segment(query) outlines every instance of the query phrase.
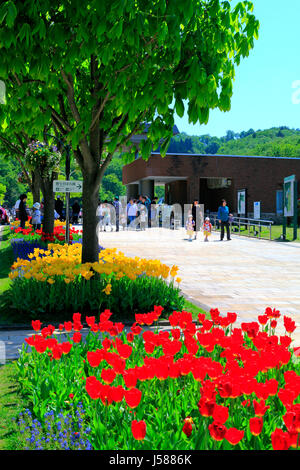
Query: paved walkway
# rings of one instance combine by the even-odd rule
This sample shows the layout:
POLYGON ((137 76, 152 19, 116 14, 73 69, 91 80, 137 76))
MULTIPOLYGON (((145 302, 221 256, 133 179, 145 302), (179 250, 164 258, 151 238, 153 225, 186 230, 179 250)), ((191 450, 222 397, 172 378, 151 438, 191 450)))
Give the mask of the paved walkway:
POLYGON ((185 295, 195 303, 207 309, 218 308, 224 315, 227 311, 236 312, 242 321, 252 321, 257 319, 257 315, 263 313, 266 307, 275 307, 280 310, 282 314, 291 316, 296 322, 298 327, 294 335, 296 346, 300 345, 300 243, 283 243, 252 239, 233 235, 231 241, 219 242, 219 233, 213 233, 208 243, 203 243, 203 236, 201 232, 197 240, 189 242, 183 229, 173 231, 165 229, 149 229, 144 232, 136 231, 104 232, 100 233, 100 244, 107 248, 116 247, 127 255, 149 258, 157 258, 169 265, 175 264, 179 266, 179 277, 182 278, 181 288, 185 295))
MULTIPOLYGON (((275 307, 280 310, 282 314, 291 316, 295 320, 298 327, 294 335, 293 346, 300 346, 300 244, 294 243, 280 243, 250 239, 233 235, 232 241, 219 242, 219 234, 212 234, 210 243, 204 243, 202 233, 197 241, 189 242, 183 230, 172 231, 165 229, 151 229, 144 232, 136 231, 104 232, 100 233, 100 244, 108 248, 115 247, 129 256, 136 256, 148 258, 157 258, 170 266, 174 264, 179 266, 179 277, 182 278, 181 288, 183 292, 191 301, 207 310, 218 307, 223 315, 232 310, 237 313, 241 321, 252 321, 257 319, 257 315, 263 313, 267 306, 275 307)), ((0 363, 3 362, 4 352, 7 360, 17 358, 19 349, 27 336, 33 333, 29 331, 0 331, 0 363)))

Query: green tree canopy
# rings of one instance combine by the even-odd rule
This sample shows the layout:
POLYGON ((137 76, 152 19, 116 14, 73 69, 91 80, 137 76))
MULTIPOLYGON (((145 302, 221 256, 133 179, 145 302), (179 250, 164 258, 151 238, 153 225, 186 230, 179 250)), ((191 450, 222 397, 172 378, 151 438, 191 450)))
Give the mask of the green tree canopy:
POLYGON ((115 151, 127 148, 127 160, 134 158, 134 150, 130 144, 132 135, 144 130, 144 122, 149 122, 148 139, 141 142, 140 151, 143 158, 147 159, 153 147, 157 149, 163 137, 161 152, 164 156, 171 139, 175 112, 180 116, 184 115, 186 99, 189 122, 207 123, 210 109, 217 108, 225 112, 230 109, 234 68, 250 52, 258 33, 258 22, 253 13, 253 4, 248 1, 239 2, 233 9, 229 1, 211 0, 169 0, 91 0, 84 2, 77 0, 18 0, 2 2, 0 9, 0 42, 2 46, 0 77, 7 85, 6 99, 11 101, 13 112, 5 116, 5 105, 0 108, 2 122, 9 131, 12 127, 28 130, 39 137, 50 120, 56 128, 72 145, 75 156, 83 175, 83 261, 95 261, 98 257, 95 213, 100 183, 115 151))

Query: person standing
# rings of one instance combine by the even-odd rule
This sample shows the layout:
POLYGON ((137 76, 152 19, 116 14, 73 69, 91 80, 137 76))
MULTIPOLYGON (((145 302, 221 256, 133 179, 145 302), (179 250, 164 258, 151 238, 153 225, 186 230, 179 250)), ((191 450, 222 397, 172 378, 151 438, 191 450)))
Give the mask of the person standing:
POLYGON ((106 227, 110 226, 110 231, 113 231, 113 228, 111 224, 111 216, 109 204, 107 200, 105 200, 103 206, 102 205, 103 215, 103 221, 104 231, 106 231, 106 227))
POLYGON ((186 228, 187 234, 189 237, 189 241, 192 241, 192 238, 194 231, 195 222, 191 213, 188 217, 186 224, 186 228))
POLYGON ((33 212, 32 216, 31 223, 33 226, 34 231, 42 229, 41 228, 41 216, 40 207, 40 203, 36 202, 33 206, 33 212))
POLYGON ((59 195, 58 195, 56 200, 55 201, 55 209, 56 211, 59 215, 59 219, 62 220, 63 206, 63 202, 59 195))
POLYGON ((135 200, 131 199, 130 202, 128 209, 129 227, 132 228, 133 226, 134 220, 136 219, 137 215, 138 208, 136 203, 135 200))
POLYGON ((102 230, 103 212, 102 204, 100 200, 99 199, 98 204, 96 211, 97 224, 101 232, 102 230))
POLYGON ((74 225, 78 224, 78 219, 80 210, 80 206, 77 200, 75 200, 74 204, 72 206, 72 222, 74 225))
POLYGON ((141 231, 145 231, 146 230, 146 226, 147 216, 146 211, 147 210, 143 209, 140 214, 140 227, 141 231))
POLYGON ((229 214, 229 209, 227 205, 227 203, 225 199, 223 199, 221 204, 218 209, 218 219, 221 226, 221 235, 220 240, 221 242, 224 238, 224 228, 226 227, 227 236, 227 240, 231 240, 230 233, 229 216, 231 216, 231 214, 229 214))
POLYGON ((116 219, 116 230, 118 233, 119 229, 120 215, 121 204, 117 195, 114 199, 113 205, 115 209, 116 219))
POLYGON ((192 208, 192 214, 194 222, 195 222, 194 227, 194 238, 196 241, 197 237, 197 233, 200 229, 200 207, 198 201, 199 200, 194 200, 192 208))
POLYGON ((15 219, 19 219, 19 207, 21 200, 21 195, 18 200, 16 202, 14 207, 15 211, 15 219))
POLYGON ((26 194, 22 194, 20 197, 19 212, 20 226, 23 230, 25 228, 25 224, 28 220, 27 208, 26 206, 27 196, 26 194))
POLYGON ((209 217, 206 217, 203 225, 204 241, 204 242, 208 242, 209 241, 208 238, 211 234, 212 230, 212 225, 211 225, 209 217))

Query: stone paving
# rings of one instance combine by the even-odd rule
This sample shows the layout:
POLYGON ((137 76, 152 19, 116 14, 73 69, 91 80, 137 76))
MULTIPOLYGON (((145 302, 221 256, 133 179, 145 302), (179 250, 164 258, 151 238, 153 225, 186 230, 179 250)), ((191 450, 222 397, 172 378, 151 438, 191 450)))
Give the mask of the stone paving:
MULTIPOLYGON (((182 279, 181 288, 186 297, 198 306, 207 310, 218 307, 223 314, 229 311, 237 313, 241 321, 253 321, 257 319, 257 315, 263 313, 266 306, 275 307, 295 320, 298 327, 294 335, 293 346, 300 346, 300 243, 281 243, 250 239, 233 235, 231 241, 219 242, 219 234, 213 233, 208 243, 203 243, 203 233, 199 234, 198 239, 190 242, 183 229, 174 230, 152 228, 143 232, 139 231, 101 232, 99 243, 108 248, 114 247, 128 255, 149 258, 156 258, 169 265, 176 264, 179 268, 178 276, 182 279)), ((3 362, 4 348, 7 360, 17 358, 19 349, 27 336, 33 333, 31 331, 0 331, 0 363, 3 362)))
MULTIPOLYGON (((0 365, 5 363, 9 361, 17 359, 19 356, 19 352, 26 338, 36 333, 32 330, 17 330, 1 331, 0 329, 0 365)), ((68 340, 66 334, 62 333, 57 329, 54 333, 55 336, 60 342, 68 340)), ((84 328, 81 332, 83 339, 84 339, 89 331, 89 328, 84 328)), ((172 328, 165 325, 160 327, 160 329, 169 330, 172 328)), ((144 329, 150 329, 156 332, 156 327, 147 327, 144 329)), ((127 333, 130 329, 130 327, 125 327, 124 329, 127 333)), ((72 332, 70 336, 72 337, 72 332)), ((30 347, 27 348, 30 350, 30 347)))
POLYGON ((219 233, 213 233, 209 242, 204 244, 202 233, 198 234, 198 240, 188 241, 184 229, 174 230, 152 228, 143 232, 138 231, 102 232, 99 240, 100 244, 107 248, 116 247, 127 255, 149 258, 157 258, 169 265, 175 264, 179 266, 179 276, 182 280, 181 287, 184 294, 194 303, 208 310, 212 308, 219 308, 221 313, 236 312, 242 321, 252 321, 257 319, 257 315, 263 313, 266 307, 277 307, 283 314, 291 316, 295 320, 298 327, 294 335, 295 341, 294 345, 300 345, 300 244, 296 243, 273 242, 232 235, 232 241, 225 240, 221 242, 219 233))

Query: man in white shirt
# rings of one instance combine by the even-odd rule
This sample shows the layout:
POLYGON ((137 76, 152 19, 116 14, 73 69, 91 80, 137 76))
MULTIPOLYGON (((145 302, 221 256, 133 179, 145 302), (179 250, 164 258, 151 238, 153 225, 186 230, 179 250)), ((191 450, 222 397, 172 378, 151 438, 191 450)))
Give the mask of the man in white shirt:
POLYGON ((135 204, 135 200, 131 199, 129 202, 129 205, 127 210, 129 221, 129 225, 132 226, 135 219, 137 215, 137 212, 138 208, 136 202, 135 204))
POLYGON ((15 218, 19 218, 19 210, 20 200, 21 202, 20 197, 16 202, 14 207, 15 211, 15 218))

